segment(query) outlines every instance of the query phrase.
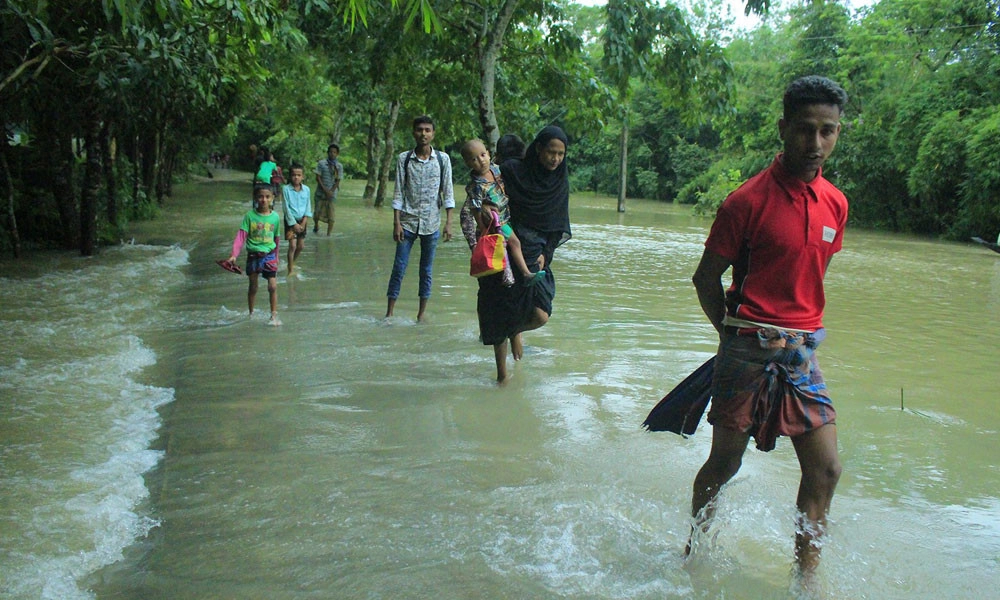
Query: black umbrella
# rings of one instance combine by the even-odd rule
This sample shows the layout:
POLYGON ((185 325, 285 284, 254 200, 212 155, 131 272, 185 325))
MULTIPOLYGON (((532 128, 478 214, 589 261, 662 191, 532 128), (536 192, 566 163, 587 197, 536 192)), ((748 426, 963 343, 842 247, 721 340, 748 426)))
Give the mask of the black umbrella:
POLYGON ((688 376, 662 399, 650 412, 643 424, 648 431, 668 431, 684 435, 693 435, 711 398, 711 387, 713 376, 715 355, 688 376))

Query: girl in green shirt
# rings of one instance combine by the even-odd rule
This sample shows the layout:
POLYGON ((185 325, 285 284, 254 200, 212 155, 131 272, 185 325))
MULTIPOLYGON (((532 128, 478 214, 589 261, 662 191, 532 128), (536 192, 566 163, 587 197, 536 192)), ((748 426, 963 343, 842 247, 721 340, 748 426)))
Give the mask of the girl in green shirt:
POLYGON ((232 252, 227 262, 234 265, 245 244, 247 249, 246 272, 249 278, 248 297, 249 316, 253 315, 259 278, 262 274, 267 282, 271 314, 269 324, 275 326, 281 324, 277 316, 277 284, 279 229, 281 220, 273 210, 273 193, 269 184, 256 182, 254 186, 254 208, 245 215, 233 243, 232 252))

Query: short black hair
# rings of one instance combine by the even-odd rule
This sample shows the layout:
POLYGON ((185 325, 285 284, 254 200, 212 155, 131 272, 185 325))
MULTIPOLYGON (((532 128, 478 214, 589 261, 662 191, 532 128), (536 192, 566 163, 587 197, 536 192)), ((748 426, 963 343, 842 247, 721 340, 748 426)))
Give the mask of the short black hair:
POLYGON ((434 126, 434 122, 432 118, 428 115, 423 115, 416 117, 413 121, 413 129, 416 129, 418 125, 425 124, 430 124, 433 130, 434 126))
POLYGON ((296 169, 305 170, 303 165, 297 162, 293 162, 290 166, 289 168, 289 172, 290 174, 292 170, 296 169))
POLYGON ((327 153, 329 153, 330 149, 336 149, 339 154, 340 150, 340 149, 339 145, 335 143, 330 143, 332 144, 329 144, 327 149, 327 153))
POLYGON ((846 91, 830 79, 821 76, 811 75, 798 78, 789 84, 783 96, 783 104, 784 118, 787 119, 794 115, 799 109, 805 106, 819 104, 834 105, 838 107, 840 113, 843 113, 848 97, 846 91))
POLYGON ((497 146, 497 155, 500 160, 505 160, 513 158, 519 159, 523 158, 526 150, 526 146, 522 139, 515 134, 505 134, 498 139, 497 146))

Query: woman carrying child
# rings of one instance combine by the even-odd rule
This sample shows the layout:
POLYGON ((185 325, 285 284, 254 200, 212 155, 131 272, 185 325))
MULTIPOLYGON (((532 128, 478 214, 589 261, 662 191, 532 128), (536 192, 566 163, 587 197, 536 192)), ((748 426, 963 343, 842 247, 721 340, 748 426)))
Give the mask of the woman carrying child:
POLYGON ((515 320, 514 334, 510 337, 512 354, 517 361, 523 354, 521 332, 537 329, 545 324, 552 313, 552 302, 555 295, 555 279, 551 266, 555 249, 572 237, 569 216, 569 189, 568 170, 565 160, 569 140, 561 128, 549 125, 540 131, 527 149, 523 159, 512 159, 502 162, 501 169, 510 203, 511 223, 520 242, 522 253, 527 264, 546 270, 542 281, 513 297, 513 305, 509 307, 511 318, 515 320))
POLYGON ((512 226, 520 247, 520 253, 531 274, 531 285, 522 285, 527 279, 519 268, 514 270, 515 285, 506 286, 499 275, 480 278, 477 306, 481 338, 484 344, 494 346, 498 382, 503 383, 508 377, 506 362, 508 339, 515 361, 523 356, 521 333, 544 326, 551 314, 555 288, 555 282, 550 266, 555 248, 571 237, 568 213, 569 188, 567 167, 564 162, 568 139, 560 128, 551 126, 543 129, 527 149, 523 158, 510 158, 501 163, 501 180, 508 198, 512 226))

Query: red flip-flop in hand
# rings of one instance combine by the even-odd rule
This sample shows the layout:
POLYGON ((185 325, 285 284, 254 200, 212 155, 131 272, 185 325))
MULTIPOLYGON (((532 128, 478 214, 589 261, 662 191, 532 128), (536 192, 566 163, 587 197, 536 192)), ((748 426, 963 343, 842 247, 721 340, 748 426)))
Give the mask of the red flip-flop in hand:
POLYGON ((216 261, 219 266, 228 271, 241 275, 244 274, 242 270, 237 264, 229 262, 228 260, 219 260, 216 261))

